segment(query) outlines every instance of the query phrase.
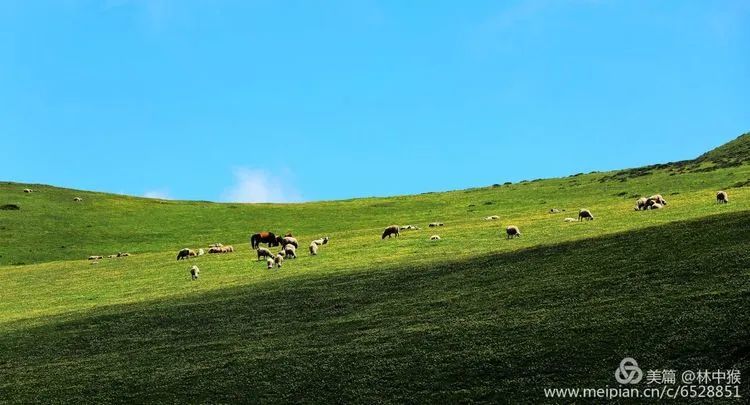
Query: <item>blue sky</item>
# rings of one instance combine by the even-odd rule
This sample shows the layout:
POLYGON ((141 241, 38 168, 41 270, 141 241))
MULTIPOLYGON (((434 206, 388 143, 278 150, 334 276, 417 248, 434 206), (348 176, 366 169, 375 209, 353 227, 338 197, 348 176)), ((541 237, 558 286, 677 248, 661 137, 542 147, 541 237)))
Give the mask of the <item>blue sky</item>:
POLYGON ((750 1, 527 0, 509 1, 194 1, 182 0, 126 1, 4 1, 0 3, 0 179, 159 197, 224 201, 299 201, 439 191, 692 158, 750 129, 750 1))

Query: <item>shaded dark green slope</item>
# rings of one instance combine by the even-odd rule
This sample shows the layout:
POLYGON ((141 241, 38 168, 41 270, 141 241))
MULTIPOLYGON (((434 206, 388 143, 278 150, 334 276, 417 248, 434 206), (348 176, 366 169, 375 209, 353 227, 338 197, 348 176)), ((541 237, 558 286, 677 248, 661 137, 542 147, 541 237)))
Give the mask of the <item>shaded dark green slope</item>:
MULTIPOLYGON (((614 387, 613 370, 624 356, 632 356, 645 369, 698 369, 739 368, 747 376, 750 357, 750 215, 743 211, 571 243, 540 247, 509 254, 481 256, 472 261, 387 269, 274 281, 175 300, 101 308, 89 313, 49 319, 43 327, 25 328, 21 322, 0 337, 0 397, 13 402, 53 402, 63 399, 73 402, 162 402, 319 401, 326 402, 391 400, 401 402, 493 400, 512 402, 540 402, 543 387, 614 387)), ((741 391, 747 399, 750 385, 744 384, 741 391)))

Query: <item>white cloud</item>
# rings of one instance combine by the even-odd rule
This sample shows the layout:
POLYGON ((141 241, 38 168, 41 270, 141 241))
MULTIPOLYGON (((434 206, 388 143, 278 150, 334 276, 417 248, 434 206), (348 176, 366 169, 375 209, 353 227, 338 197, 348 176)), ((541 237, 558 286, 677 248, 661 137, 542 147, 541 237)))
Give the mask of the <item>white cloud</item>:
POLYGON ((222 200, 229 202, 248 202, 252 203, 265 202, 292 202, 301 200, 301 196, 293 187, 287 179, 291 177, 291 173, 287 170, 278 175, 273 174, 263 170, 244 168, 236 168, 233 173, 235 181, 234 185, 225 191, 222 196, 222 200))
POLYGON ((160 199, 171 199, 171 197, 168 192, 169 191, 163 190, 151 190, 144 193, 143 197, 147 198, 160 199))

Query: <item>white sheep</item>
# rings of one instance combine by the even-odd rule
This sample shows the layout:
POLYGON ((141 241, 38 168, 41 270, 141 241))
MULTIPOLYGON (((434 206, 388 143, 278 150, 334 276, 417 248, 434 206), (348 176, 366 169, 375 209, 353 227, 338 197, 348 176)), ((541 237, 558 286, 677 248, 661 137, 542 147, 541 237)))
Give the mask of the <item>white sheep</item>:
POLYGON ((317 255, 318 249, 318 244, 313 241, 309 246, 309 250, 311 255, 317 255))
POLYGON ((564 218, 564 222, 577 222, 577 219, 568 217, 569 218, 564 218))
POLYGON ((443 226, 445 225, 441 222, 434 222, 427 225, 430 227, 436 227, 443 226))
POLYGON ((277 267, 281 268, 284 260, 284 255, 280 252, 274 257, 275 264, 276 262, 277 267))
POLYGON ((728 193, 724 191, 719 191, 718 193, 717 191, 716 199, 717 203, 727 203, 729 202, 728 193))
POLYGON ((268 249, 263 247, 258 247, 257 250, 257 260, 262 260, 260 259, 264 257, 269 258, 273 257, 273 253, 268 249))
POLYGON ((25 193, 32 193, 33 191, 34 190, 30 189, 27 188, 22 191, 25 193))
POLYGON ((199 269, 196 265, 193 265, 190 269, 191 279, 194 280, 198 279, 199 277, 200 270, 199 269))
POLYGON ((319 245, 324 245, 328 243, 329 239, 327 236, 326 237, 319 239, 313 240, 312 243, 319 245))
POLYGON ((296 259, 297 257, 296 252, 296 248, 293 244, 289 243, 291 244, 286 244, 284 247, 284 252, 287 259, 292 258, 296 259))
POLYGON ((483 219, 487 221, 498 220, 499 218, 499 216, 495 215, 490 216, 486 217, 483 219))
POLYGON ((644 197, 637 199, 635 210, 639 211, 640 210, 644 210, 648 209, 648 202, 649 202, 648 198, 644 197))
POLYGON ((659 209, 663 208, 663 205, 659 203, 654 203, 650 205, 649 208, 650 209, 652 210, 659 209))
POLYGON ((436 241, 441 240, 441 237, 438 235, 432 235, 430 238, 431 241, 436 241))
POLYGON ((507 239, 510 239, 514 237, 520 237, 521 233, 518 227, 513 225, 511 225, 506 228, 507 239))
POLYGON ((84 200, 80 197, 74 197, 73 201, 76 202, 80 202, 84 200))
POLYGON ((274 267, 275 261, 272 257, 268 257, 267 259, 266 257, 267 267, 268 269, 272 269, 274 267))

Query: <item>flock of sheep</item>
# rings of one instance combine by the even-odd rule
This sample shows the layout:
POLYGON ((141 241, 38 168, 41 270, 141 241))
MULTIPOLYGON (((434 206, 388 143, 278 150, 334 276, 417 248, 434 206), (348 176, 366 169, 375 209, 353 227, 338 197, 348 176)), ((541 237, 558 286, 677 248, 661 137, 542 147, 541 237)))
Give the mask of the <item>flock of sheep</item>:
MULTIPOLYGON (((299 245, 297 239, 290 234, 276 237, 272 232, 261 232, 251 236, 250 240, 252 248, 256 250, 258 261, 265 259, 268 269, 281 267, 285 259, 297 259, 296 251, 299 245), (273 246, 281 246, 281 250, 275 254, 265 247, 261 247, 259 243, 266 243, 269 248, 273 246)), ((661 209, 666 206, 667 202, 660 193, 647 197, 637 199, 635 209, 636 211, 661 209)), ((421 230, 417 225, 390 225, 383 231, 381 239, 399 237, 401 231, 410 230, 421 230)), ((196 251, 188 248, 182 248, 177 255, 177 261, 203 255, 205 251, 201 248, 196 251)), ((231 246, 225 246, 220 243, 215 243, 208 246, 208 254, 233 253, 235 249, 231 246)), ((573 222, 587 220, 594 220, 594 216, 589 209, 579 209, 578 218, 565 217, 563 222, 573 222)), ((317 255, 320 247, 328 243, 329 237, 312 240, 309 246, 310 255, 317 255)), ((514 225, 508 225, 505 230, 507 240, 521 236, 521 230, 514 225)), ((716 203, 729 203, 729 197, 727 191, 717 191, 716 198, 716 203)), ((198 278, 200 271, 198 267, 194 265, 189 270, 193 281, 198 278)), ((131 253, 120 252, 106 257, 108 258, 128 257, 131 253)), ((104 256, 92 255, 87 258, 94 264, 99 260, 104 256)), ((445 223, 439 222, 432 222, 427 225, 431 228, 442 227, 445 223)), ((499 220, 499 216, 493 215, 482 218, 487 221, 499 220)), ((440 235, 431 235, 429 239, 434 242, 441 240, 440 235)), ((552 208, 549 212, 553 214, 562 212, 558 209, 552 208)), ((36 190, 25 188, 23 193, 32 193, 36 190)), ((79 197, 74 197, 73 202, 79 202, 84 200, 79 197)))
MULTIPOLYGON (((255 249, 258 261, 265 259, 266 263, 268 269, 281 268, 285 259, 296 259, 299 243, 295 237, 290 233, 282 237, 277 237, 272 233, 264 231, 263 235, 270 235, 270 237, 262 239, 256 237, 261 234, 256 234, 251 237, 251 247, 255 249), (271 246, 281 246, 281 250, 275 254, 269 249, 271 246), (269 248, 259 246, 261 242, 267 243, 269 248)), ((182 248, 177 255, 177 261, 204 255, 204 250, 201 248, 196 251, 189 248, 182 248)), ((326 237, 314 240, 310 243, 309 248, 310 255, 314 256, 317 255, 321 246, 328 244, 330 238, 326 237)), ((225 246, 220 243, 215 243, 208 246, 208 253, 229 253, 234 252, 233 246, 225 246)), ((197 266, 193 265, 189 270, 192 280, 198 279, 200 270, 197 266)))

